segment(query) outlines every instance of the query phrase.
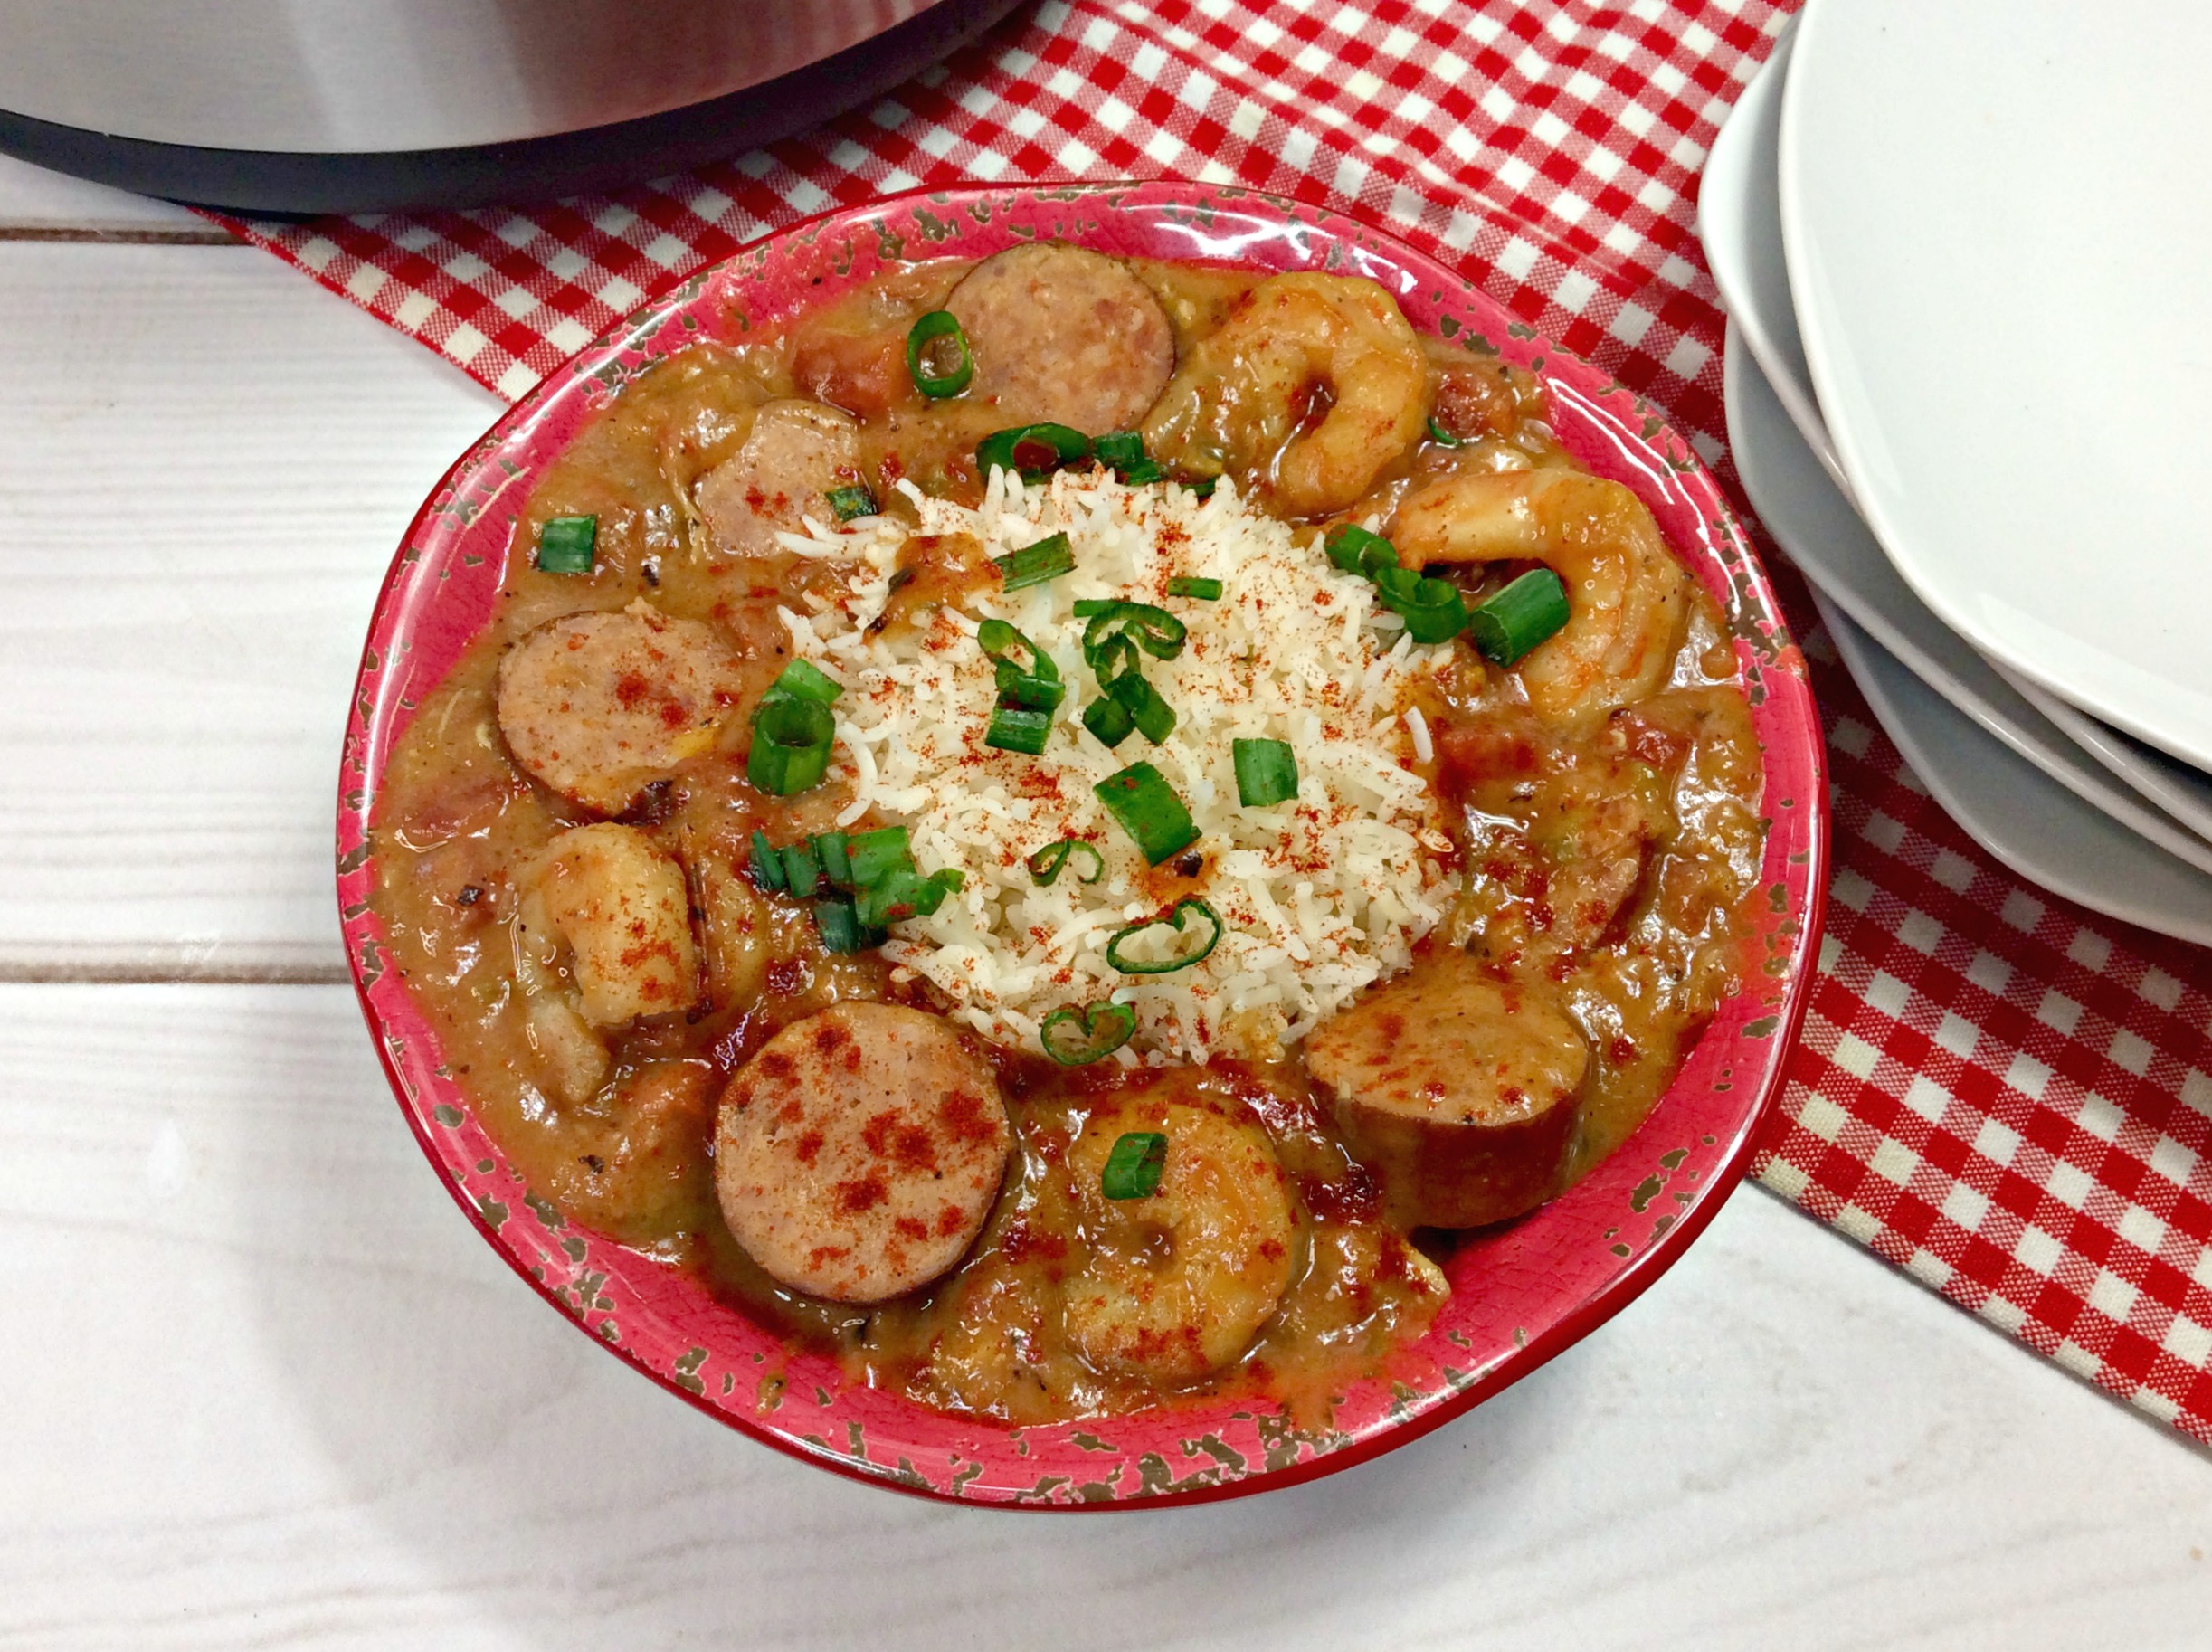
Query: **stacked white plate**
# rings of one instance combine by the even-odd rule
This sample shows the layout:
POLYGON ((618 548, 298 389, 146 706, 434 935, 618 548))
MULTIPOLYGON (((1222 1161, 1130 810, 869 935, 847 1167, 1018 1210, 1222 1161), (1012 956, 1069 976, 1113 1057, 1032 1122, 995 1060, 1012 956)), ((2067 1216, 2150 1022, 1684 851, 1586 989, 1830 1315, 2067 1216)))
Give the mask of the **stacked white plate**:
POLYGON ((1725 124, 1704 173, 1699 230, 1730 318, 1724 375, 1731 445, 1751 503, 1814 588, 1839 651, 1898 750, 1962 829, 2020 876, 2090 908, 2170 935, 2212 944, 2212 122, 2204 118, 2200 66, 2212 58, 2212 7, 2194 0, 1809 0, 1725 124))

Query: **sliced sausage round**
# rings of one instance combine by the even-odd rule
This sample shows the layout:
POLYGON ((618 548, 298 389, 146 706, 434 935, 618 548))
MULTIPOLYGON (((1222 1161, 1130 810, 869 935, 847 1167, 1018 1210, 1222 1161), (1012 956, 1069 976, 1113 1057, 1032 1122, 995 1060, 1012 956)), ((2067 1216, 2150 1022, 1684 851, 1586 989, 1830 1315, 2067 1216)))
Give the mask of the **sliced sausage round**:
POLYGON ((733 1077, 722 1098, 717 1134, 717 1186, 724 1216, 737 1243, 774 1279, 807 1295, 844 1302, 878 1302, 916 1289, 950 1270, 980 1231, 999 1191, 1011 1147, 1011 1130, 992 1069, 944 1019, 923 1011, 870 1002, 842 1002, 782 1030, 733 1077))
POLYGON ((622 612, 576 613, 550 621, 518 639, 499 662, 497 704, 499 728, 518 765, 553 791, 602 814, 619 814, 630 806, 647 784, 711 746, 717 728, 736 704, 743 687, 737 655, 714 627, 702 622, 669 618, 640 601, 622 612))
POLYGON ((1102 254, 1055 242, 1017 247, 986 259, 960 281, 945 302, 969 338, 975 370, 967 398, 994 403, 1005 426, 1051 421, 1093 435, 1134 427, 1164 388, 1175 369, 1174 338, 1168 318, 1151 290, 1124 262, 1102 254))
POLYGON ((734 455, 701 478, 692 497, 717 547, 731 555, 761 556, 775 553, 777 532, 800 530, 803 516, 826 524, 836 519, 826 493, 861 480, 857 422, 842 411, 804 399, 786 397, 762 406, 747 438, 734 455))

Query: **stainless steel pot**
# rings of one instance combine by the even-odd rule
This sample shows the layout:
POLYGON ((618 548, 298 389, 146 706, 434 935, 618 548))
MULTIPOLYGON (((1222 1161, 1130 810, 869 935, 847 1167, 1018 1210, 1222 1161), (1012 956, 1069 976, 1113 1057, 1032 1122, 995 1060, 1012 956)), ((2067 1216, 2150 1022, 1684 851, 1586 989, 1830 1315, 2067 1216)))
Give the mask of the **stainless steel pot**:
POLYGON ((136 189, 248 211, 356 211, 595 191, 771 141, 850 108, 926 66, 1007 13, 1017 0, 0 0, 0 151, 136 189))

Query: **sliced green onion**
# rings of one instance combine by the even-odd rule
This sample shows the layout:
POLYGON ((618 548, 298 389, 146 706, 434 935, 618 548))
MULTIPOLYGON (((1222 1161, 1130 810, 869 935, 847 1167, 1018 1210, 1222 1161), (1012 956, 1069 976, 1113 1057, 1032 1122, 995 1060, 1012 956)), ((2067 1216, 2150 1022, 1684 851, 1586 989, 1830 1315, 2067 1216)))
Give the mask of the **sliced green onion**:
POLYGON ((818 851, 812 842, 803 840, 784 849, 781 852, 789 892, 794 898, 808 899, 814 896, 821 882, 821 866, 818 851))
POLYGON ((787 665, 771 685, 764 698, 794 697, 816 701, 827 707, 842 694, 842 686, 808 661, 795 659, 787 665))
POLYGON ((995 618, 983 621, 977 631, 977 643, 996 666, 1004 669, 1011 668, 1016 676, 1035 676, 1048 681, 1059 681, 1058 668, 1049 654, 1009 622, 995 618), (1025 672, 1010 659, 1017 649, 1028 653, 1030 663, 1025 672))
POLYGON ((968 387, 973 376, 973 362, 965 336, 957 318, 948 310, 935 310, 921 315, 909 331, 905 350, 911 381, 925 397, 934 400, 954 396, 968 387), (934 365, 943 360, 947 351, 940 347, 948 339, 957 355, 956 364, 942 372, 934 365))
POLYGON ((1147 975, 1172 973, 1196 964, 1212 953, 1225 930, 1221 919, 1207 902, 1191 897, 1180 901, 1164 915, 1126 926, 1112 934, 1105 955, 1110 966, 1125 973, 1147 975), (1203 943, 1172 958, 1153 962, 1126 960, 1120 954, 1123 944, 1145 932, 1166 926, 1179 935, 1183 931, 1186 913, 1193 913, 1209 926, 1203 943))
POLYGON ((1086 884, 1095 884, 1103 877, 1105 869, 1102 853, 1094 844, 1080 839, 1064 838, 1044 847, 1029 856, 1026 864, 1035 881, 1042 887, 1053 884, 1073 852, 1079 850, 1090 858, 1092 869, 1087 876, 1078 875, 1078 880, 1086 884))
POLYGON ((1093 454, 1099 463, 1116 471, 1122 471, 1145 461, 1146 456, 1142 434, 1134 431, 1115 431, 1098 435, 1093 444, 1093 454))
POLYGON ((1078 599, 1072 605, 1073 617, 1086 619, 1106 613, 1119 605, 1120 599, 1098 598, 1095 599, 1078 599))
POLYGON ((1510 667, 1567 624, 1571 611, 1565 589, 1557 574, 1546 567, 1527 571, 1471 612, 1467 628, 1476 646, 1485 656, 1502 666, 1510 667))
POLYGON ((1220 479, 1218 476, 1194 479, 1182 479, 1182 484, 1198 498, 1202 501, 1210 498, 1216 489, 1220 479))
POLYGON ((1167 475, 1164 468, 1156 461, 1147 458, 1119 470, 1120 479, 1128 486, 1142 486, 1161 481, 1167 475))
POLYGON ((1380 565, 1396 565, 1396 551, 1389 540, 1354 523, 1343 522, 1331 528, 1324 541, 1324 550, 1329 561, 1342 571, 1353 574, 1369 574, 1368 558, 1372 553, 1378 560, 1387 554, 1387 560, 1380 565))
POLYGON ((854 903, 844 899, 824 898, 814 901, 813 913, 825 951, 834 954, 851 954, 881 944, 887 937, 880 929, 871 929, 860 924, 854 903))
POLYGON ((1110 750, 1115 748, 1135 730, 1135 724, 1129 712, 1114 698, 1101 698, 1086 706, 1081 719, 1087 730, 1110 750))
POLYGON ((913 869, 898 868, 874 883, 858 888, 853 901, 856 916, 862 927, 881 927, 916 915, 923 893, 924 880, 913 869))
POLYGON ((1425 576, 1395 567, 1378 572, 1374 579, 1386 608, 1404 617, 1409 633, 1419 643, 1448 642, 1467 625, 1467 614, 1458 588, 1446 580, 1425 576))
POLYGON ((1049 1013, 1040 1024, 1040 1044, 1047 1055, 1062 1066, 1083 1066, 1099 1060, 1125 1044, 1134 1033, 1137 1016, 1131 1006, 1108 1001, 1082 1009, 1064 1008, 1049 1013))
POLYGON ((964 872, 955 868, 942 869, 922 880, 921 890, 916 900, 916 909, 918 916, 928 916, 935 913, 948 896, 960 890, 964 886, 964 872))
POLYGON ((1104 684, 1106 692, 1126 711, 1138 731, 1155 745, 1163 743, 1176 725, 1175 712, 1143 676, 1133 670, 1117 675, 1104 684))
POLYGON ((879 514, 878 504, 870 489, 864 486, 854 485, 828 489, 824 497, 837 519, 841 522, 879 514))
POLYGON ((1100 802, 1131 837, 1150 865, 1156 866, 1174 856, 1200 836, 1186 806, 1158 770, 1150 764, 1141 762, 1121 770, 1093 786, 1100 802))
POLYGON ((987 747, 1032 755, 1041 755, 1048 744, 1051 725, 1051 711, 1001 704, 994 712, 986 730, 983 743, 987 747))
POLYGON ((757 707, 752 723, 752 745, 747 762, 747 779, 755 787, 772 795, 789 796, 806 790, 819 782, 826 772, 834 734, 834 721, 826 702, 797 694, 770 694, 757 707))
POLYGON ((1063 702, 1068 687, 1059 679, 1022 674, 1011 666, 1002 664, 998 673, 999 704, 1002 707, 1051 712, 1063 702))
POLYGON ((764 831, 756 830, 751 834, 748 869, 752 880, 762 892, 782 892, 787 889, 788 882, 781 854, 774 846, 764 831))
POLYGON ((1427 422, 1427 428, 1430 439, 1440 445, 1449 448, 1455 448, 1464 445, 1463 439, 1446 430, 1434 416, 1430 416, 1427 422))
POLYGON ((1065 425, 1045 422, 1001 430, 985 436, 975 448, 979 474, 987 481, 992 467, 1016 472, 1025 483, 1037 481, 1059 466, 1077 462, 1091 455, 1091 442, 1083 433, 1065 425))
POLYGON ((1288 743, 1270 738, 1233 739, 1232 757, 1240 803, 1248 807, 1267 807, 1296 797, 1299 774, 1295 755, 1288 743))
POLYGON ((1224 585, 1220 580, 1209 578, 1179 576, 1170 579, 1167 589, 1170 595, 1205 601, 1218 600, 1223 594, 1224 585))
POLYGON ((1045 583, 1074 570, 1075 561, 1067 534, 1059 531, 1029 546, 993 559, 1002 573, 1005 590, 1011 592, 1045 583))
POLYGON ((1101 1176, 1101 1190, 1106 1199, 1118 1201, 1145 1198, 1155 1192, 1163 1174, 1168 1144, 1165 1134, 1155 1132, 1131 1132, 1120 1135, 1110 1151, 1101 1176))
POLYGON ((1101 657, 1108 651, 1115 639, 1126 639, 1156 659, 1172 660, 1181 655, 1187 637, 1187 625, 1168 611, 1153 604, 1117 601, 1110 608, 1089 615, 1082 643, 1086 660, 1098 670, 1101 657))
POLYGON ((911 850, 907 829, 901 825, 852 835, 847 839, 847 857, 852 887, 861 889, 878 882, 893 872, 911 866, 911 850))
POLYGON ((812 840, 824 878, 834 888, 850 889, 852 880, 848 848, 849 840, 847 832, 840 831, 817 834, 812 840))
POLYGON ((591 573, 593 567, 597 521, 596 516, 572 516, 547 519, 539 529, 535 565, 542 572, 568 574, 591 573))

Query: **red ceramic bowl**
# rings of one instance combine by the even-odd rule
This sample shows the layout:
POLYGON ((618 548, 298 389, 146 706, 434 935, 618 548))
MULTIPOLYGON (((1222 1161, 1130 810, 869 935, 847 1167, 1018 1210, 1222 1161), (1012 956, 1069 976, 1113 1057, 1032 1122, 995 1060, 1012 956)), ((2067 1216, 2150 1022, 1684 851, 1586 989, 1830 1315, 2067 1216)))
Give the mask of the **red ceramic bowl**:
POLYGON ((812 1463, 885 1486, 974 1503, 1035 1505, 1156 1505, 1244 1494, 1329 1473, 1416 1438, 1533 1370, 1617 1313, 1674 1261, 1742 1177, 1806 1004, 1825 883, 1828 810, 1819 729, 1801 658, 1787 636, 1772 590, 1709 473, 1647 405, 1601 373, 1535 337, 1450 269, 1354 221, 1259 195, 1177 183, 923 194, 837 213, 770 238, 693 280, 585 349, 506 416, 445 477, 410 527, 375 606, 346 741, 337 837, 338 890, 348 955, 367 1019, 406 1118, 462 1208, 519 1275, 612 1353, 731 1426, 812 1463), (490 620, 518 510, 538 474, 628 377, 673 350, 819 305, 897 261, 983 255, 1047 236, 1114 252, 1284 271, 1322 269, 1362 273, 1386 284, 1417 328, 1451 337, 1472 332, 1549 382, 1560 437, 1591 469, 1634 489, 1730 617, 1766 765, 1764 888, 1743 991, 1723 1007, 1647 1122, 1588 1179, 1531 1217, 1461 1247, 1450 1260, 1453 1297, 1426 1337, 1398 1349, 1383 1373, 1351 1387, 1326 1426, 1306 1427, 1243 1401, 1175 1404, 1131 1417, 1020 1429, 949 1416, 850 1381, 831 1360, 794 1348, 689 1281, 564 1220, 519 1180, 443 1068, 438 1040, 385 961, 369 897, 376 874, 366 835, 388 755, 421 701, 490 620))

